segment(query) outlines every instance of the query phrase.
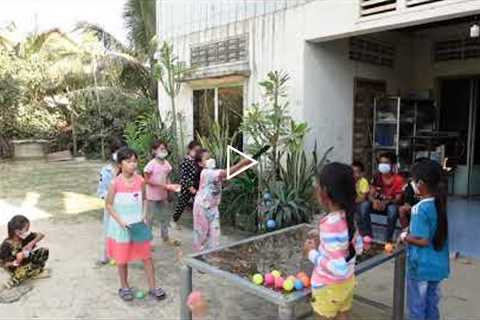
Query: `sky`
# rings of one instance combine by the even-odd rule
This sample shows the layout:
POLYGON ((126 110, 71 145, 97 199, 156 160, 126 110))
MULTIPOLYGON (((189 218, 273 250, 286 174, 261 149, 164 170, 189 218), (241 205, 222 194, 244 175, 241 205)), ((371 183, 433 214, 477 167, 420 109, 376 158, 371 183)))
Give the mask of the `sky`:
POLYGON ((0 28, 3 27, 13 21, 19 31, 26 34, 35 31, 42 31, 57 27, 65 31, 71 31, 77 21, 85 21, 101 25, 106 30, 114 35, 123 42, 126 42, 126 32, 122 17, 123 7, 126 0, 0 0, 0 28))

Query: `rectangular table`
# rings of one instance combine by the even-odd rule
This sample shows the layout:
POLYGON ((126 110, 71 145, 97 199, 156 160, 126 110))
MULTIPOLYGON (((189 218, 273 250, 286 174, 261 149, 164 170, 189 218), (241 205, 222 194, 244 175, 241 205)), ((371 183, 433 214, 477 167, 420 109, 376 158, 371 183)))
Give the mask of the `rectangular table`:
MULTIPOLYGON (((294 275, 300 271, 306 271, 302 265, 305 261, 302 257, 303 244, 306 238, 307 233, 313 226, 302 224, 273 232, 249 238, 211 250, 191 255, 185 258, 185 264, 182 268, 182 287, 180 291, 180 316, 182 320, 190 320, 192 316, 186 304, 187 299, 192 290, 192 268, 215 277, 220 278, 243 290, 278 305, 278 318, 282 320, 295 319, 294 310, 295 304, 309 298, 312 292, 310 288, 285 294, 263 286, 256 285, 250 281, 249 276, 254 273, 266 274, 274 268, 282 270, 288 274, 294 275)), ((372 256, 357 257, 359 261, 355 270, 356 275, 369 271, 394 258, 393 301, 392 319, 399 320, 404 318, 405 274, 405 251, 404 247, 399 247, 391 254, 380 253, 372 256)))

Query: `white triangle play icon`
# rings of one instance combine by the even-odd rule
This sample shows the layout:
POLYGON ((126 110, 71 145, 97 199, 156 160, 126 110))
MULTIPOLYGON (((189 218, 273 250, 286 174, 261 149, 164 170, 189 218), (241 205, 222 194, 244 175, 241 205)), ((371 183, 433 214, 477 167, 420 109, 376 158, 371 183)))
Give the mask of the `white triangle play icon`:
POLYGON ((227 147, 227 180, 232 178, 245 171, 254 166, 258 163, 258 161, 240 151, 229 145, 227 147), (251 163, 237 171, 232 174, 230 174, 231 164, 230 166, 231 151, 235 152, 241 156, 253 162, 251 162, 251 163))

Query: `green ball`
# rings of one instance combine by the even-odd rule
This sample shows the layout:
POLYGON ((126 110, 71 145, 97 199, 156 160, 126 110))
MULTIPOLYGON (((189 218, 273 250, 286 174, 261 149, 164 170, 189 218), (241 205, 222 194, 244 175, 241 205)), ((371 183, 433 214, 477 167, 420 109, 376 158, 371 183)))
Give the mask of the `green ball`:
POLYGON ((145 297, 145 293, 142 291, 137 291, 135 294, 135 298, 138 299, 144 299, 145 297))
POLYGON ((284 281, 283 287, 285 291, 289 292, 293 290, 294 286, 294 282, 293 281, 289 279, 289 280, 284 281))
POLYGON ((253 276, 252 281, 257 285, 261 285, 263 283, 263 279, 264 280, 262 275, 257 273, 253 276))

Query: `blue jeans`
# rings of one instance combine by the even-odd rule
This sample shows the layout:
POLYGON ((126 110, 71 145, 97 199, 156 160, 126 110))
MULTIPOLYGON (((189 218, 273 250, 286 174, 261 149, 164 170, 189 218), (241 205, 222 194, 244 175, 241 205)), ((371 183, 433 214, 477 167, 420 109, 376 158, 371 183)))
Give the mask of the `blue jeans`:
POLYGON ((385 241, 390 241, 392 240, 398 218, 398 206, 394 204, 389 204, 384 211, 379 211, 373 210, 371 201, 365 201, 360 203, 358 207, 357 223, 361 234, 363 236, 367 235, 372 236, 372 229, 371 218, 370 216, 372 213, 385 214, 387 215, 387 227, 385 233, 385 241))
POLYGON ((439 303, 441 298, 440 281, 417 281, 407 277, 407 303, 409 314, 409 320, 440 320, 439 303))

